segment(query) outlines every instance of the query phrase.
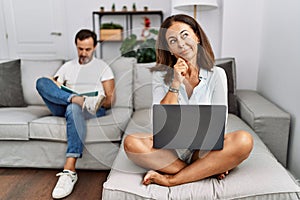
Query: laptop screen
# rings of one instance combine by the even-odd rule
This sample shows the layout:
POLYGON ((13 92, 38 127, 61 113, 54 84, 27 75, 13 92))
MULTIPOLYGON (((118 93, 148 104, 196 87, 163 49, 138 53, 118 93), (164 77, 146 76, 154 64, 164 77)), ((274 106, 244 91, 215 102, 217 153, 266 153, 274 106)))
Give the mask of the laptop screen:
POLYGON ((167 105, 155 104, 153 107, 153 148, 178 149, 188 149, 211 150, 218 150, 223 148, 226 114, 226 105, 167 105))

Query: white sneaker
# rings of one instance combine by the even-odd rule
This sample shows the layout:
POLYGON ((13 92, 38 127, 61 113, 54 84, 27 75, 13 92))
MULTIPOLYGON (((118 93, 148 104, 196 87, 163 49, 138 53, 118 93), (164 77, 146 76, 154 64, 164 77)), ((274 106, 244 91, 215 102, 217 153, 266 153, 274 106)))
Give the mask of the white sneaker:
POLYGON ((62 170, 64 171, 57 174, 55 175, 60 177, 59 178, 58 181, 52 193, 52 197, 55 199, 60 199, 65 197, 69 195, 72 191, 74 186, 78 179, 77 174, 76 172, 73 172, 69 170, 62 170))
POLYGON ((104 95, 100 94, 97 96, 91 97, 89 96, 85 97, 85 98, 82 108, 84 110, 86 108, 88 112, 89 112, 94 115, 96 114, 96 113, 102 105, 106 97, 104 95))

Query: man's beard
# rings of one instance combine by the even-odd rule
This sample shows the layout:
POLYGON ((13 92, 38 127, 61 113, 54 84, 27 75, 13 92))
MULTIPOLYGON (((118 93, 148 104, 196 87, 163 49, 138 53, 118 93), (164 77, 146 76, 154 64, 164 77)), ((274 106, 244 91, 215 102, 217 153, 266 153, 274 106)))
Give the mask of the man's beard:
POLYGON ((92 58, 87 56, 80 56, 79 59, 79 63, 82 64, 86 64, 90 62, 92 58))

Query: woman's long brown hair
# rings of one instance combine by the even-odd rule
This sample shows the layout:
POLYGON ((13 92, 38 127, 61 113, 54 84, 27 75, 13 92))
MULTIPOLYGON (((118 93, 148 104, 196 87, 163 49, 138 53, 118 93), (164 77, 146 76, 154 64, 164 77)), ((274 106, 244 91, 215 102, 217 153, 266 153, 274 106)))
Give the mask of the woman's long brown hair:
POLYGON ((173 25, 174 22, 181 22, 186 24, 190 26, 199 40, 197 54, 197 64, 199 68, 203 68, 211 71, 215 62, 214 58, 214 54, 211 47, 210 43, 205 33, 201 27, 194 18, 187 15, 181 14, 177 14, 179 15, 174 15, 167 18, 164 21, 161 25, 156 43, 156 66, 150 69, 151 72, 156 71, 165 71, 167 72, 164 78, 164 82, 169 85, 172 80, 173 74, 173 67, 177 61, 176 57, 170 53, 168 45, 166 38, 166 33, 169 27, 173 25))

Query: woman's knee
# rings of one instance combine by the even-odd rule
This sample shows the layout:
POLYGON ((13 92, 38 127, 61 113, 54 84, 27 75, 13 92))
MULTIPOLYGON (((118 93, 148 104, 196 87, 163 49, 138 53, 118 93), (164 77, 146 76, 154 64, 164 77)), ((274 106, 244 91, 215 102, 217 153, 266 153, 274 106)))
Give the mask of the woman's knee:
POLYGON ((148 151, 150 151, 151 145, 150 139, 144 138, 146 137, 141 137, 140 134, 129 134, 131 135, 127 135, 124 140, 124 149, 126 153, 144 153, 148 151))
POLYGON ((239 153, 241 157, 247 158, 252 150, 253 148, 253 138, 251 134, 246 131, 242 130, 240 130, 239 132, 238 130, 235 140, 235 144, 237 148, 238 152, 239 153))
POLYGON ((132 135, 127 135, 124 140, 124 148, 125 152, 133 152, 135 151, 136 143, 139 141, 132 135))
POLYGON ((251 134, 246 131, 240 131, 241 142, 246 149, 252 150, 253 146, 253 138, 251 134))

